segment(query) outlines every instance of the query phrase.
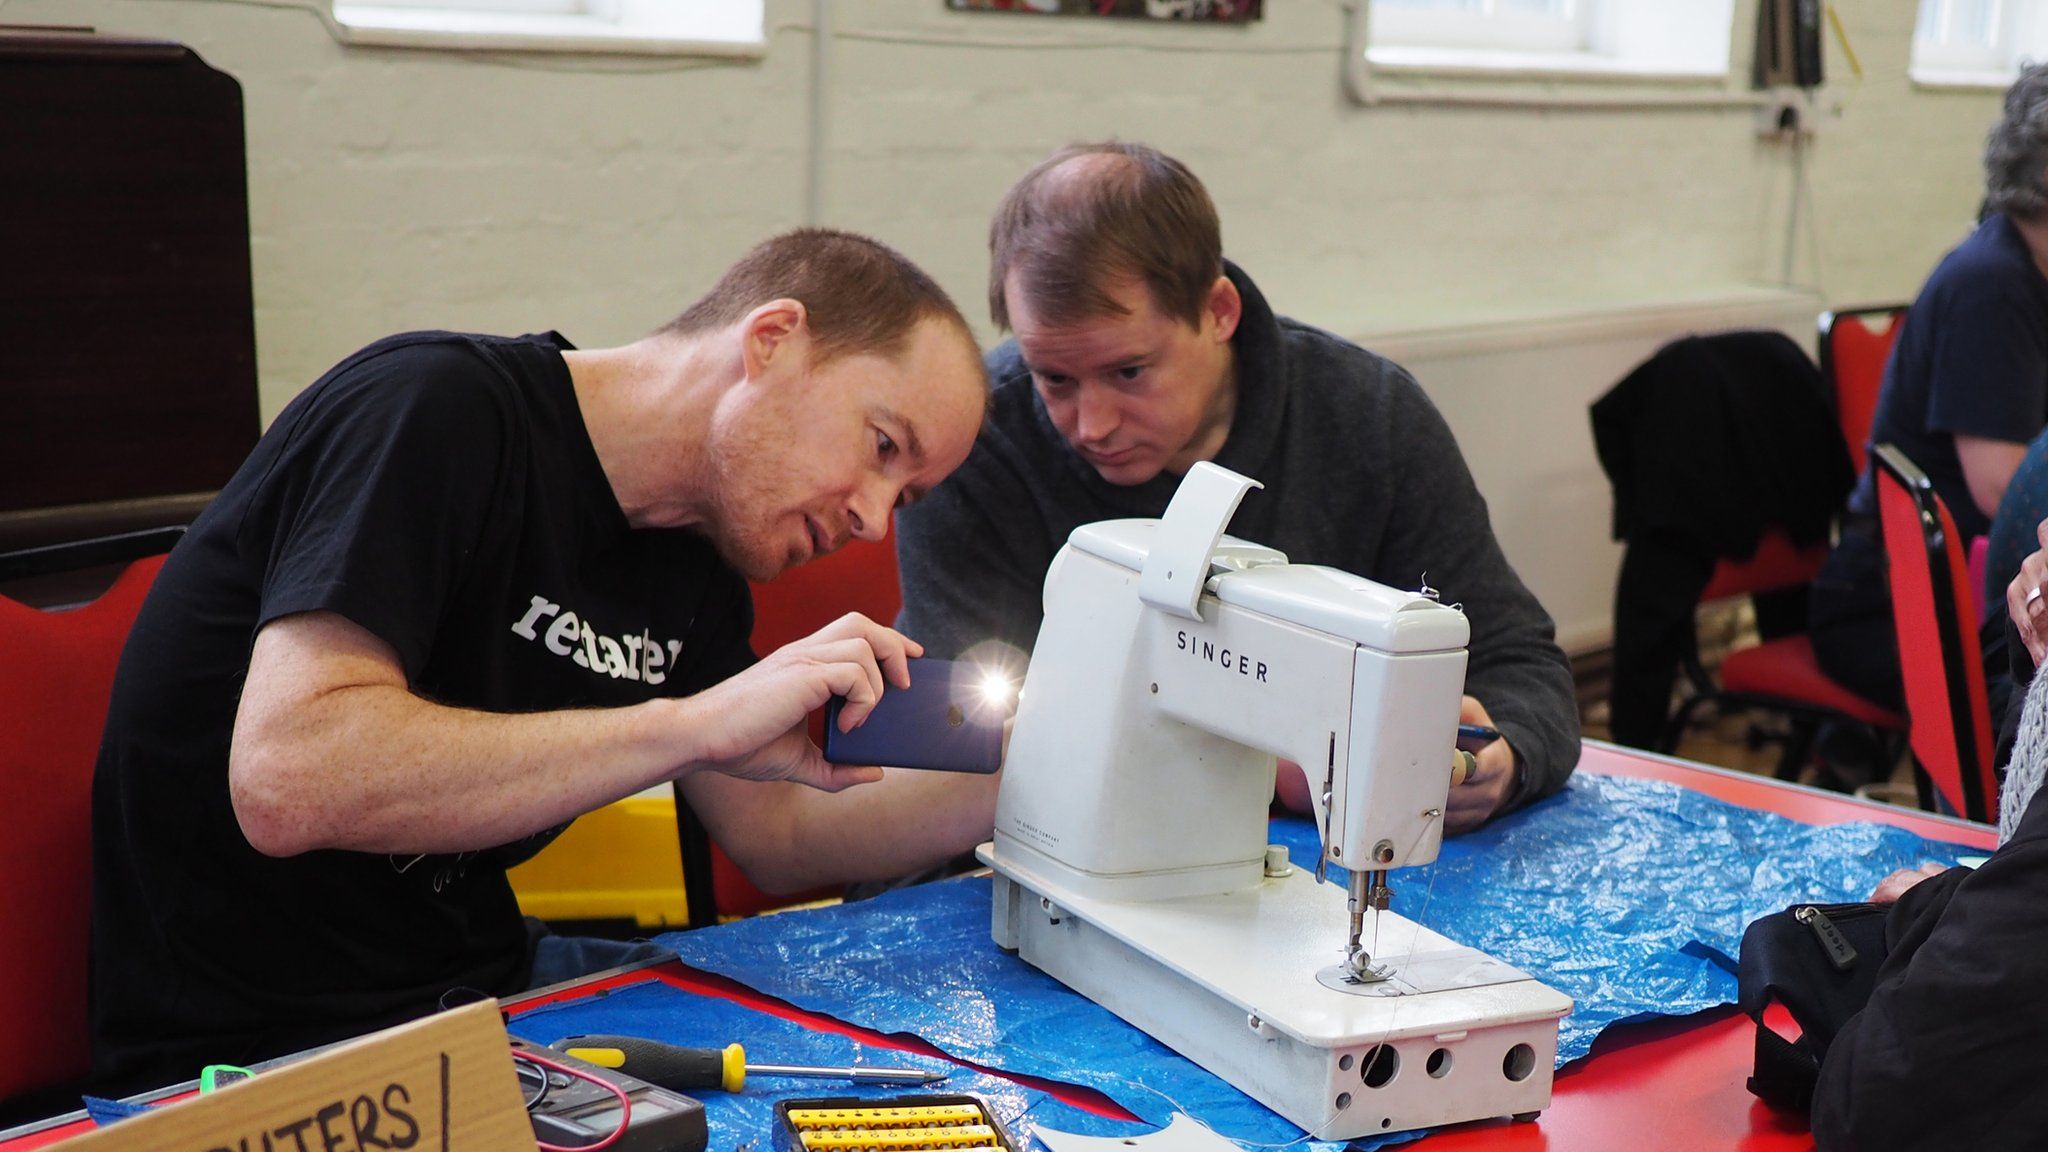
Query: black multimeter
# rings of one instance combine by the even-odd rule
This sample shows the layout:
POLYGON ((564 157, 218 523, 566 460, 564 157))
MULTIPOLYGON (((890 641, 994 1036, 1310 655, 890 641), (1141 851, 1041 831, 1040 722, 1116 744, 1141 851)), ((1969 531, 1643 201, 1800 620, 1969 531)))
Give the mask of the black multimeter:
POLYGON ((709 1138, 702 1104, 695 1099, 514 1037, 511 1043, 519 1084, 537 1140, 563 1148, 584 1148, 600 1143, 619 1129, 622 1111, 617 1097, 598 1084, 519 1057, 529 1051, 615 1086, 625 1093, 631 1106, 625 1130, 606 1152, 704 1152, 709 1138))

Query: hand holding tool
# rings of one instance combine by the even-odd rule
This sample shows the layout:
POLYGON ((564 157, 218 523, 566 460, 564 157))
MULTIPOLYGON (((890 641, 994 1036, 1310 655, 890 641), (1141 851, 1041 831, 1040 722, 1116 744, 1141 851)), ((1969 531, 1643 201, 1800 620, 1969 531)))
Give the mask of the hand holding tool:
POLYGON ((1489 744, 1501 738, 1500 732, 1491 726, 1478 724, 1460 723, 1458 729, 1455 744, 1462 751, 1477 752, 1489 744))

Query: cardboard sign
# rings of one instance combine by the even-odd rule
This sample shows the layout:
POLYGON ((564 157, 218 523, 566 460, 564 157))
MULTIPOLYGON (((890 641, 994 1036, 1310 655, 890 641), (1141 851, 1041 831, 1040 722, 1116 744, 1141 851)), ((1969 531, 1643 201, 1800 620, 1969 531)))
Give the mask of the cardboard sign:
POLYGON ((57 1145, 68 1152, 363 1152, 499 1152, 536 1147, 511 1059, 509 1042, 495 1001, 484 1001, 358 1039, 314 1057, 266 1071, 216 1092, 167 1105, 57 1145))

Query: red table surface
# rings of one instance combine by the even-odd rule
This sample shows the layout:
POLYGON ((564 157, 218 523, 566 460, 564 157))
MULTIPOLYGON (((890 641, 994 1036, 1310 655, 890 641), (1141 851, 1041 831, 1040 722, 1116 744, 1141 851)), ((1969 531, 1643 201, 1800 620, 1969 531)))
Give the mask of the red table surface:
MULTIPOLYGON (((1557 1075, 1551 1107, 1535 1123, 1478 1122, 1441 1130, 1413 1146, 1426 1152, 1472 1149, 1640 1152, 1660 1148, 1738 1149, 1744 1152, 1805 1152, 1813 1147, 1803 1118, 1771 1110, 1743 1087, 1752 1060, 1753 1028, 1747 1018, 1729 1007, 1691 1017, 1611 1028, 1595 1042, 1590 1056, 1557 1075)), ((1867 801, 1761 777, 1588 741, 1578 771, 1669 781, 1738 805, 1814 824, 1871 821, 1900 826, 1921 835, 1990 851, 1996 842, 1994 828, 1867 801)), ((939 1056, 944 1055, 915 1037, 884 1035, 802 1011, 729 980, 673 963, 584 982, 506 1002, 511 1013, 617 986, 654 978, 698 994, 715 995, 870 1044, 939 1056)), ((1073 1104, 1107 1115, 1129 1115, 1092 1090, 1013 1076, 1073 1104)), ((0 1143, 0 1152, 27 1152, 90 1129, 84 1121, 0 1143)))

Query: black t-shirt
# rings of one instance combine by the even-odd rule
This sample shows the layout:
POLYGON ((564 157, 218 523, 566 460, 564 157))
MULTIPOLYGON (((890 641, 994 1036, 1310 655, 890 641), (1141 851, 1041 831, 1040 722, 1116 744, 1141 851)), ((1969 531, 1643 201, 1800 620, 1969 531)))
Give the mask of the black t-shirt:
POLYGON ((167 561, 137 620, 120 662, 94 784, 94 1008, 97 1072, 108 1087, 191 1078, 205 1062, 247 1063, 425 1013, 452 987, 504 995, 525 986, 531 947, 503 869, 538 850, 553 832, 482 853, 411 858, 328 849, 279 860, 257 853, 242 836, 229 801, 226 772, 233 725, 255 635, 271 619, 314 610, 336 612, 392 645, 416 694, 450 705, 505 713, 617 705, 696 692, 746 667, 752 614, 745 582, 694 532, 632 530, 618 505, 582 421, 558 335, 498 338, 423 332, 383 340, 344 361, 291 403, 167 561))
MULTIPOLYGON (((1891 356, 1873 420, 1870 444, 1893 443, 1926 472, 1965 537, 1983 536, 1991 521, 1970 496, 1955 446, 1955 435, 1967 435, 2025 445, 2048 424, 2048 281, 2036 267, 2026 243, 2008 218, 2001 214, 1985 218, 1972 235, 1942 260, 1915 299, 1891 356)), ((1867 468, 1849 502, 1853 511, 1875 512, 1873 479, 1867 468)))

